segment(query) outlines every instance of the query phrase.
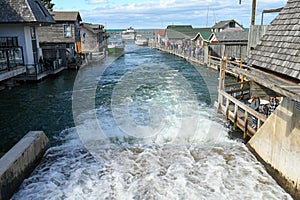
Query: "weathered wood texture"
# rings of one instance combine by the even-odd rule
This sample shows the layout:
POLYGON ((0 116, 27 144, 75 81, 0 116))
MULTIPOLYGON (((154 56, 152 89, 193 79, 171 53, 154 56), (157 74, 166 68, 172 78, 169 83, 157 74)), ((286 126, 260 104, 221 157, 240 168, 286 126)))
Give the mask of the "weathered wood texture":
POLYGON ((281 96, 281 95, 276 93, 272 90, 266 87, 255 82, 251 82, 250 86, 251 96, 257 96, 263 99, 268 98, 270 96, 281 96))
POLYGON ((244 60, 247 56, 247 44, 217 44, 213 45, 209 45, 210 55, 217 57, 225 57, 226 55, 231 56, 237 58, 241 58, 244 60))
POLYGON ((252 51, 251 62, 253 65, 295 78, 300 80, 300 59, 299 55, 300 51, 300 27, 299 23, 300 17, 299 13, 300 5, 300 0, 288 0, 287 4, 271 24, 266 33, 262 38, 262 42, 252 51))
POLYGON ((250 31, 248 40, 248 44, 247 55, 250 56, 251 49, 256 47, 256 46, 261 40, 261 39, 263 36, 267 31, 269 26, 267 25, 262 26, 258 25, 252 25, 250 31))
POLYGON ((75 43, 75 25, 74 23, 70 23, 66 22, 64 23, 60 23, 54 24, 50 26, 43 26, 38 28, 39 38, 40 42, 43 43, 75 43), (71 37, 65 37, 64 34, 64 25, 70 25, 71 27, 71 37))

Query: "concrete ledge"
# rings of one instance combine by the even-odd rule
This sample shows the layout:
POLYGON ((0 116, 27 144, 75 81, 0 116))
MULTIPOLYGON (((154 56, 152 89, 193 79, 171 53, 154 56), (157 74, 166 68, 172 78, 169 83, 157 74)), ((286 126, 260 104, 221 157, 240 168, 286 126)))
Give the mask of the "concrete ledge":
POLYGON ((9 199, 14 193, 18 188, 25 178, 29 176, 40 160, 48 146, 49 141, 47 137, 43 131, 30 131, 11 149, 0 159, 0 200, 9 199))
POLYGON ((282 187, 296 199, 300 199, 300 175, 299 171, 300 161, 300 111, 297 107, 295 101, 287 97, 285 97, 281 103, 265 122, 252 138, 248 141, 247 146, 266 167, 267 170, 282 187))

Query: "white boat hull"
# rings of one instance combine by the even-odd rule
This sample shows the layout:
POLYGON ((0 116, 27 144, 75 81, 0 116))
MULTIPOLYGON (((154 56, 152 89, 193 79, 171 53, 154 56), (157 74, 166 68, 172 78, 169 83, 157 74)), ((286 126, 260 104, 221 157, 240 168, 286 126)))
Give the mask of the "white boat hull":
POLYGON ((143 46, 147 46, 148 45, 148 41, 146 39, 144 40, 136 40, 135 43, 136 45, 143 46))
POLYGON ((129 34, 122 34, 122 40, 134 40, 135 38, 135 34, 133 33, 129 34))

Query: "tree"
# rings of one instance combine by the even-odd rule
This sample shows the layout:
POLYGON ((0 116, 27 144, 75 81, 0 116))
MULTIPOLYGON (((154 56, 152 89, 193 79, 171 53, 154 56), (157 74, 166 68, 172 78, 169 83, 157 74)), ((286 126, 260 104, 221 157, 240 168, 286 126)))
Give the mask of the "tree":
POLYGON ((52 0, 41 0, 41 2, 49 11, 53 11, 53 8, 55 4, 51 3, 52 0))

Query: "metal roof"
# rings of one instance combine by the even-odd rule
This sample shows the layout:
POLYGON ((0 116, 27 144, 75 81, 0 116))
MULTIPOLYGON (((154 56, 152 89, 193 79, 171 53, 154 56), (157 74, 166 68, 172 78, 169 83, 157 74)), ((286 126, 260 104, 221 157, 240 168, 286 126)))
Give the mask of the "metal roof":
POLYGON ((300 8, 300 0, 288 0, 287 4, 275 19, 273 20, 266 33, 262 38, 261 41, 251 52, 250 62, 255 66, 256 66, 291 77, 295 78, 299 80, 300 78, 300 22, 300 16, 299 12, 300 8))
POLYGON ((52 18, 47 9, 43 6, 39 0, 0 0, 0 23, 55 23, 54 19, 52 18))
POLYGON ((204 28, 200 30, 199 30, 197 34, 191 39, 193 40, 195 40, 199 37, 201 37, 204 41, 209 42, 210 42, 209 40, 212 34, 212 33, 210 29, 211 28, 204 28))

